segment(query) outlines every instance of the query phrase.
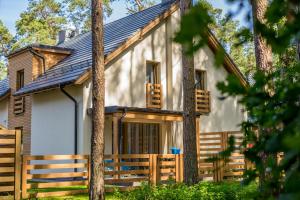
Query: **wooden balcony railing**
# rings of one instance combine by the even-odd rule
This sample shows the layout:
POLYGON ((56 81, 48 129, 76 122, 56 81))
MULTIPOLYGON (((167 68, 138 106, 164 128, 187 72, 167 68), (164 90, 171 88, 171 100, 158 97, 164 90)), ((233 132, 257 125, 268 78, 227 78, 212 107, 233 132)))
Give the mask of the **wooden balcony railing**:
POLYGON ((201 90, 196 89, 195 94, 196 110, 196 112, 198 112, 206 114, 210 113, 211 109, 210 100, 210 93, 209 91, 201 90))
POLYGON ((24 113, 25 109, 25 97, 15 97, 14 102, 14 114, 17 115, 24 113))
POLYGON ((146 86, 146 107, 149 108, 154 108, 161 109, 162 107, 162 88, 161 84, 153 84, 147 83, 146 86))

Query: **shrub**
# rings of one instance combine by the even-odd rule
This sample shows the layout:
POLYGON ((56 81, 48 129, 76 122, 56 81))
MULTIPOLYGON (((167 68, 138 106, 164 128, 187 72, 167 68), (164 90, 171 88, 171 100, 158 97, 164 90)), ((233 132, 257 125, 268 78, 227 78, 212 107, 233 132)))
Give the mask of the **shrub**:
POLYGON ((121 193, 117 191, 114 195, 116 199, 133 200, 249 200, 254 199, 257 193, 256 190, 256 184, 251 184, 247 186, 243 186, 236 182, 227 182, 219 183, 205 182, 201 182, 193 186, 189 186, 182 184, 164 185, 154 186, 152 187, 146 184, 142 185, 142 187, 138 189, 132 191, 121 193))

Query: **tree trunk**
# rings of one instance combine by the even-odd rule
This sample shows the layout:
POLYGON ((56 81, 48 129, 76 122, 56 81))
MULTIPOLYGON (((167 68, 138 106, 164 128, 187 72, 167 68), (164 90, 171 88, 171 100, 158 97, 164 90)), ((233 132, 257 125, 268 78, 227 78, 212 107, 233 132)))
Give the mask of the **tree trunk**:
MULTIPOLYGON (((254 27, 254 41, 255 47, 256 65, 257 69, 265 72, 269 72, 272 68, 272 51, 271 46, 267 45, 266 41, 257 30, 255 26, 254 27)), ((252 0, 252 4, 253 20, 254 23, 259 22, 263 24, 264 22, 265 24, 265 15, 267 8, 268 4, 268 0, 252 0)))
POLYGON ((105 112, 104 108, 105 90, 104 67, 104 58, 103 35, 103 15, 102 0, 92 0, 92 85, 92 101, 93 105, 92 122, 91 154, 91 169, 90 192, 89 190, 90 199, 95 200, 103 200, 105 191, 104 184, 104 118, 105 112))
MULTIPOLYGON (((197 153, 196 140, 199 138, 196 138, 196 122, 195 99, 195 90, 194 67, 194 60, 193 56, 186 55, 186 48, 183 44, 182 49, 182 57, 183 89, 183 109, 184 113, 183 120, 183 136, 184 158, 184 182, 189 185, 194 184, 198 182, 198 172, 197 153)), ((192 0, 181 0, 180 2, 181 16, 183 16, 188 12, 192 5, 192 0)))
MULTIPOLYGON (((257 29, 255 25, 255 23, 260 22, 261 24, 265 24, 266 22, 265 15, 268 7, 269 1, 267 0, 252 0, 252 11, 254 26, 254 42, 255 48, 256 66, 257 70, 267 73, 271 72, 273 63, 272 58, 272 51, 271 47, 270 47, 257 29)), ((266 152, 262 152, 261 151, 260 156, 263 162, 264 167, 261 172, 260 170, 259 179, 259 187, 262 193, 264 190, 266 185, 267 179, 270 179, 270 174, 267 174, 266 170, 267 166, 267 162, 268 158, 273 157, 273 159, 276 159, 276 156, 266 152)), ((267 135, 272 134, 269 130, 260 130, 258 135, 267 135)), ((270 92, 272 92, 272 89, 266 87, 265 89, 270 92)))

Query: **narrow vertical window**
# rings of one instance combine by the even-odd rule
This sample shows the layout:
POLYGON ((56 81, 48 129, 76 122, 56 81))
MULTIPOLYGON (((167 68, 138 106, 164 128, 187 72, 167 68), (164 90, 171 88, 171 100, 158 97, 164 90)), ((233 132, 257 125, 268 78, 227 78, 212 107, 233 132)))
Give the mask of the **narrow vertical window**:
POLYGON ((17 71, 17 76, 16 79, 17 77, 16 84, 16 90, 18 90, 24 86, 24 69, 17 71))
POLYGON ((155 62, 147 61, 146 66, 146 82, 152 84, 160 84, 159 73, 159 63, 155 62))
POLYGON ((201 90, 206 90, 207 86, 205 85, 207 84, 206 81, 207 77, 206 76, 206 71, 200 70, 196 70, 195 73, 195 81, 196 89, 201 90))

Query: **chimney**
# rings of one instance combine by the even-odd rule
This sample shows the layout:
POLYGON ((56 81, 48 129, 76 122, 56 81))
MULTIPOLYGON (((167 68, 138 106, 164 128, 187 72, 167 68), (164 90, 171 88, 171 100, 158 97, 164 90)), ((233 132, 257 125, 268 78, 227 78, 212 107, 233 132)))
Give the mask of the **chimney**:
POLYGON ((66 37, 67 31, 65 30, 60 30, 58 34, 58 44, 59 44, 63 43, 66 39, 67 35, 66 37))

